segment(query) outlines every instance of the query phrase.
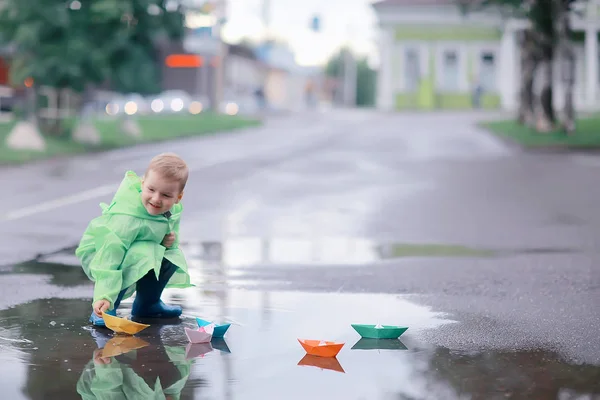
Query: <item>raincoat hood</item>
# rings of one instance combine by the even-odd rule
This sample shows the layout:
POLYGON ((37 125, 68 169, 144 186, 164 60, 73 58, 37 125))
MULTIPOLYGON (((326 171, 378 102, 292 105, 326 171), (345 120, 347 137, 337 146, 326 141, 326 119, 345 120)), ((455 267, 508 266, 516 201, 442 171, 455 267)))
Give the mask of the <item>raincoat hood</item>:
POLYGON ((141 182, 141 178, 134 171, 127 171, 124 178, 116 192, 110 205, 102 204, 103 213, 110 214, 122 214, 150 220, 161 221, 166 217, 170 219, 179 220, 183 209, 182 203, 174 204, 170 211, 164 214, 154 215, 149 214, 143 204, 141 198, 142 189, 141 182))

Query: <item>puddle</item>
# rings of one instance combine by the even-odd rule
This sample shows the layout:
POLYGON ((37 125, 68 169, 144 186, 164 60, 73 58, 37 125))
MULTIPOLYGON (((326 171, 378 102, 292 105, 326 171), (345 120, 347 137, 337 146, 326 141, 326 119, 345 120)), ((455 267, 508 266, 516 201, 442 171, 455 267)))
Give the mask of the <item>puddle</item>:
MULTIPOLYGON (((210 241, 185 244, 192 280, 198 287, 184 290, 167 290, 163 300, 185 307, 182 322, 176 325, 155 325, 128 339, 113 336, 108 330, 89 327, 90 300, 80 298, 91 294, 91 285, 81 270, 69 264, 69 255, 57 253, 41 262, 23 263, 1 272, 0 278, 15 281, 4 293, 8 299, 26 279, 39 278, 34 295, 50 298, 28 302, 0 312, 0 361, 0 378, 5 398, 15 399, 78 398, 103 398, 110 394, 130 399, 162 398, 265 399, 345 398, 350 399, 463 399, 468 398, 571 399, 600 394, 600 366, 572 364, 553 352, 544 350, 516 350, 457 351, 427 344, 427 332, 455 323, 443 314, 413 303, 403 296, 369 293, 316 293, 231 289, 239 285, 248 288, 265 282, 264 276, 255 282, 243 277, 243 267, 267 264, 367 264, 382 257, 376 244, 367 240, 346 238, 323 240, 237 238, 225 241, 210 241), (195 327, 195 317, 233 323, 224 339, 203 345, 189 345, 183 326, 195 327), (388 341, 363 339, 349 326, 354 323, 399 324, 410 327, 400 340, 388 341), (297 338, 345 342, 345 346, 335 359, 323 359, 307 356, 297 338)), ((397 245, 387 248, 403 254, 472 254, 470 249, 432 245, 397 245)), ((314 268, 310 279, 328 279, 341 269, 314 268)), ((283 284, 297 290, 301 283, 285 268, 283 284)), ((122 305, 119 314, 128 316, 131 305, 131 298, 122 305)))
MULTIPOLYGON (((488 248, 468 246, 458 244, 424 243, 378 242, 367 238, 330 236, 309 238, 297 237, 281 237, 269 238, 240 236, 219 240, 185 241, 180 244, 189 259, 219 263, 223 267, 227 267, 231 272, 238 268, 273 265, 282 266, 291 266, 321 265, 332 266, 371 265, 376 263, 411 258, 482 258, 520 256, 547 254, 574 254, 583 250, 575 248, 488 248)), ((72 248, 41 256, 34 262, 21 264, 16 268, 8 268, 7 272, 37 271, 39 264, 66 265, 79 265, 72 248)))
POLYGON ((383 247, 382 248, 382 252, 385 258, 414 257, 489 257, 495 255, 496 252, 486 249, 473 248, 459 245, 443 244, 419 244, 398 243, 383 247))
POLYGON ((53 285, 65 287, 74 287, 91 283, 81 268, 75 267, 76 257, 74 261, 70 259, 68 263, 31 261, 18 264, 0 273, 0 275, 12 275, 16 274, 35 275, 42 275, 50 277, 49 283, 53 285))
MULTIPOLYGON (((553 353, 538 351, 521 352, 499 351, 465 353, 431 346, 420 340, 422 332, 453 322, 425 307, 413 304, 398 296, 369 294, 316 294, 235 290, 204 291, 198 288, 168 291, 164 300, 184 306, 184 316, 178 325, 154 325, 131 338, 115 337, 108 330, 91 328, 86 321, 90 311, 89 300, 56 299, 38 300, 0 312, 0 360, 0 379, 6 399, 103 398, 109 394, 128 399, 155 398, 155 392, 165 395, 157 398, 270 399, 340 398, 365 399, 411 398, 417 399, 508 398, 543 399, 569 395, 600 394, 599 366, 569 365, 553 353), (224 339, 201 345, 189 345, 183 326, 195 327, 195 316, 233 323, 224 339), (410 328, 399 340, 391 341, 361 339, 350 323, 406 324, 410 328), (323 359, 306 355, 298 342, 298 338, 346 342, 337 358, 323 359)), ((119 311, 121 315, 129 315, 131 301, 127 301, 119 311)))
POLYGON ((182 244, 189 256, 195 258, 208 261, 217 261, 228 267, 238 267, 273 264, 280 265, 354 265, 369 264, 385 260, 406 257, 489 257, 495 255, 495 251, 484 249, 480 249, 457 245, 396 243, 380 243, 366 238, 336 237, 297 238, 289 237, 268 238, 254 237, 233 237, 220 241, 187 242, 182 244))
MULTIPOLYGON (((187 257, 198 260, 216 262, 225 267, 238 268, 262 265, 362 265, 406 257, 489 257, 496 254, 492 250, 472 248, 458 245, 440 244, 381 243, 365 238, 337 237, 297 238, 293 237, 264 238, 260 237, 232 237, 221 241, 214 240, 182 242, 181 246, 187 257)), ((40 257, 37 262, 53 264, 78 265, 73 249, 62 251, 40 257)), ((27 265, 19 268, 26 269, 27 265)))

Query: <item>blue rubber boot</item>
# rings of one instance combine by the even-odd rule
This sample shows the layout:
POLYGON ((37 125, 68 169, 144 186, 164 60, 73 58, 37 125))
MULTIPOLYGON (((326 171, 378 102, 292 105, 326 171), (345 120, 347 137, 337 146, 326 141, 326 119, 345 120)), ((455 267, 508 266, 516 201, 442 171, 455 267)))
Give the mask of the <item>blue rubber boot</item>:
POLYGON ((153 270, 149 271, 146 275, 137 282, 136 289, 137 293, 132 308, 132 316, 139 318, 176 318, 180 316, 182 312, 181 307, 168 305, 160 300, 161 295, 169 280, 178 268, 167 259, 163 259, 158 281, 153 270))
MULTIPOLYGON (((116 316, 116 312, 121 302, 126 291, 126 289, 125 289, 120 292, 115 301, 114 306, 112 310, 106 311, 106 314, 114 316, 116 316)), ((95 326, 101 327, 105 327, 105 323, 102 317, 99 317, 92 311, 89 321, 90 322, 95 326)))

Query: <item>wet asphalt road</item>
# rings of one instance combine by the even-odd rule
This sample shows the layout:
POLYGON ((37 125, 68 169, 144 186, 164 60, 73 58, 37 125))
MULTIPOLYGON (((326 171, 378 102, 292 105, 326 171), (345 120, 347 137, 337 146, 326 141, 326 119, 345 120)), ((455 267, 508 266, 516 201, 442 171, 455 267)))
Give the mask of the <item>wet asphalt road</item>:
MULTIPOLYGON (((147 398, 159 376, 166 398, 254 399, 259 398, 442 399, 575 399, 600 397, 600 272, 599 159, 593 156, 557 154, 525 154, 511 149, 474 127, 474 122, 490 115, 458 114, 385 115, 368 112, 336 112, 273 118, 262 128, 232 134, 169 143, 0 170, 6 190, 19 195, 5 197, 0 231, 2 270, 0 277, 0 356, 4 361, 0 379, 10 399, 99 398, 108 392, 129 393, 129 398, 147 398), (186 192, 182 239, 198 288, 168 292, 167 300, 185 307, 182 325, 193 326, 195 315, 235 322, 224 342, 205 348, 189 348, 181 325, 155 326, 139 334, 147 346, 126 354, 104 359, 99 351, 111 337, 86 325, 91 287, 73 261, 72 251, 89 219, 98 214, 98 202, 107 201, 127 168, 142 173, 148 159, 159 151, 176 151, 187 159, 193 171, 186 192), (361 342, 349 323, 401 323, 410 327, 393 349, 372 349, 383 345, 361 342), (334 363, 305 358, 297 337, 346 341, 346 345, 334 363), (24 262, 41 255, 37 262, 24 262)), ((121 311, 127 316, 129 301, 121 311)))

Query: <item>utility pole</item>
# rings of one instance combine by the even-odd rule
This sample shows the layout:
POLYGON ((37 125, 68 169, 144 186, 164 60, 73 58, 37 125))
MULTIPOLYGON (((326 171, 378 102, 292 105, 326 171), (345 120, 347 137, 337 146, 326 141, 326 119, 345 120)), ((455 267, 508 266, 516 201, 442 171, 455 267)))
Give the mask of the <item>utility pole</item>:
POLYGON ((270 15, 271 1, 269 0, 263 0, 262 3, 262 18, 264 26, 265 34, 265 40, 269 40, 271 36, 270 33, 270 15))
POLYGON ((351 45, 354 34, 352 25, 350 23, 347 28, 348 30, 347 37, 348 39, 346 49, 342 50, 342 56, 340 61, 342 65, 341 69, 343 75, 342 94, 342 104, 347 107, 354 107, 356 104, 357 76, 357 66, 355 58, 351 50, 351 45))
POLYGON ((348 107, 354 107, 356 104, 356 98, 357 68, 356 61, 349 47, 344 53, 344 59, 343 75, 344 83, 343 87, 344 99, 344 105, 348 107))
POLYGON ((218 112, 220 110, 220 106, 223 100, 224 84, 224 77, 225 59, 227 55, 227 46, 222 37, 222 26, 225 20, 227 13, 227 0, 217 0, 216 3, 215 12, 216 22, 214 31, 215 35, 218 40, 217 63, 215 67, 215 85, 212 108, 218 112))

